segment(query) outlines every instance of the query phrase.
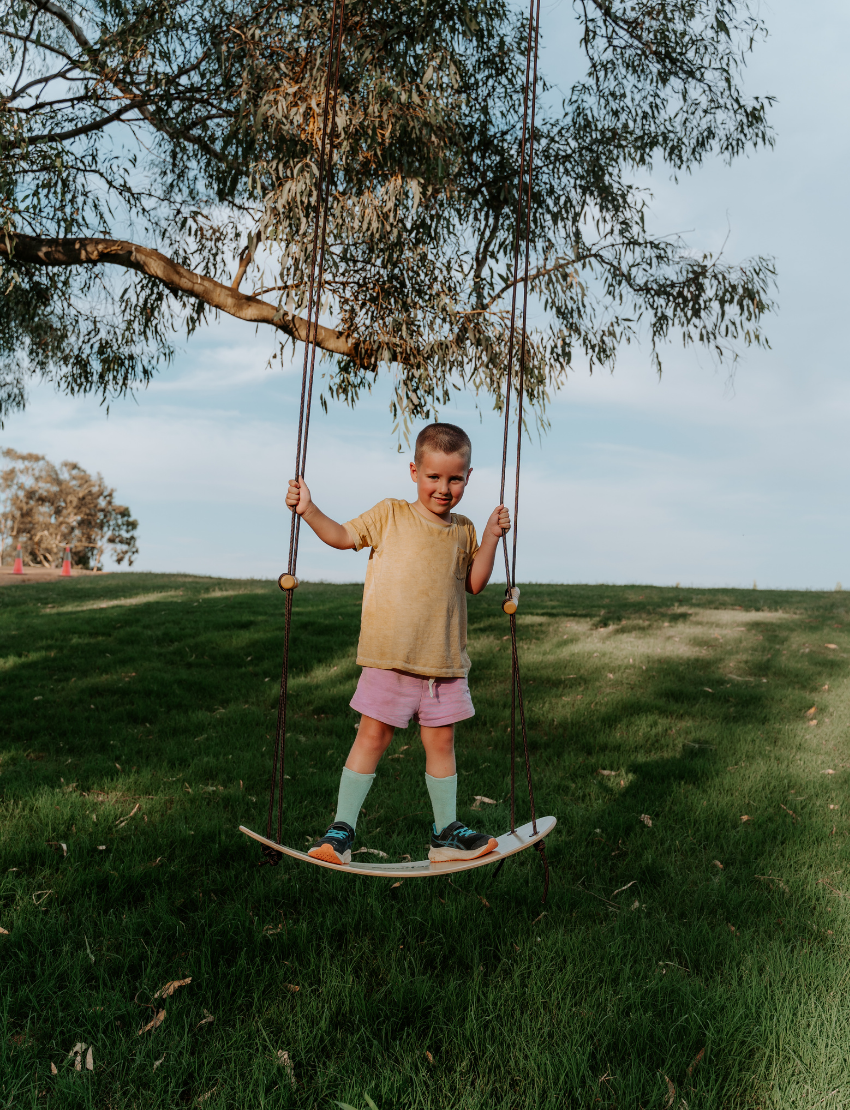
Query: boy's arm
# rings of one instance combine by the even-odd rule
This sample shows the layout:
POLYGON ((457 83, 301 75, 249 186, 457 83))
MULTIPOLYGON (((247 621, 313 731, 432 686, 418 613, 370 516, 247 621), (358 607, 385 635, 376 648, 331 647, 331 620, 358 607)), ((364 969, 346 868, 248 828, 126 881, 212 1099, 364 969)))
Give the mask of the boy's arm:
POLYGON ((287 507, 296 511, 322 541, 332 547, 340 550, 351 549, 355 546, 347 529, 324 514, 312 501, 309 489, 303 479, 289 480, 289 487, 286 498, 287 507))
POLYGON ((509 531, 511 526, 509 510, 503 505, 499 505, 491 514, 483 533, 480 547, 475 556, 467 575, 466 584, 467 591, 473 594, 478 594, 484 589, 491 577, 499 541, 504 531, 509 531))

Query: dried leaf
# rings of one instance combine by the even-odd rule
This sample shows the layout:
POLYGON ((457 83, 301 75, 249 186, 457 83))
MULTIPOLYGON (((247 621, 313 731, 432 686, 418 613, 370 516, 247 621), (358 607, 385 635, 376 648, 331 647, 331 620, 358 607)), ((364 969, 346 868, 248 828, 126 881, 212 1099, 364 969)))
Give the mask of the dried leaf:
POLYGON ((820 772, 822 773, 830 775, 835 774, 835 771, 832 769, 827 769, 820 772))
POLYGON ((291 1087, 294 1089, 296 1088, 296 1082, 294 1074, 294 1066, 288 1052, 283 1050, 278 1050, 277 1056, 278 1062, 284 1069, 291 1087))
POLYGON ((817 706, 813 706, 808 710, 807 710, 805 714, 807 717, 811 717, 815 714, 817 710, 817 706))
POLYGON ((668 1098, 665 1106, 665 1110, 669 1110, 674 1101, 676 1093, 676 1088, 668 1077, 664 1074, 668 1089, 668 1098))
POLYGON ((58 1074, 58 1070, 53 1062, 51 1062, 50 1065, 50 1071, 51 1075, 56 1075, 58 1074))
POLYGON ((201 1104, 211 1097, 217 1090, 217 1086, 198 1096, 197 1101, 198 1104, 201 1104))
POLYGON ((434 1060, 433 1056, 430 1051, 426 1050, 425 1054, 429 1064, 434 1064, 434 1060))
POLYGON ((402 881, 398 881, 391 885, 390 890, 396 889, 402 885, 402 881))
POLYGON ((829 643, 824 646, 828 649, 836 650, 838 647, 838 645, 829 643))
POLYGON ((612 898, 624 891, 628 889, 638 881, 633 879, 631 882, 620 888, 614 891, 611 896, 612 898))
POLYGON ((741 817, 741 821, 744 822, 752 820, 752 818, 748 815, 742 815, 741 817))
POLYGON ((165 1056, 164 1054, 163 1057, 153 1063, 153 1071, 156 1071, 159 1066, 164 1062, 165 1056))
POLYGON ((0 934, 5 935, 10 935, 9 931, 4 928, 0 927, 0 934))
POLYGON ((605 776, 614 776, 619 772, 613 771, 615 770, 598 769, 596 773, 605 776))
POLYGON ((146 1025, 139 1029, 137 1035, 141 1036, 142 1034, 155 1029, 164 1021, 166 1014, 165 1009, 160 1009, 153 1019, 146 1025))
POLYGON ((785 804, 780 803, 780 807, 784 809, 786 812, 790 814, 796 823, 799 819, 795 813, 790 809, 784 805, 785 804))
POLYGON ((85 1068, 89 1071, 93 1071, 93 1051, 91 1045, 87 1051, 85 1059, 85 1068))
POLYGON ((630 908, 633 911, 639 908, 639 900, 637 899, 636 898, 630 908))
POLYGON ((645 814, 641 814, 639 819, 648 827, 652 827, 652 820, 650 816, 645 814))
POLYGON ((352 853, 354 855, 365 853, 377 856, 380 858, 388 858, 387 853, 376 849, 372 849, 363 847, 352 853))
POLYGON ((687 1070, 688 1075, 691 1075, 703 1058, 705 1053, 705 1048, 703 1047, 698 1053, 690 1065, 687 1070))
POLYGON ((154 994, 153 998, 169 998, 179 988, 191 983, 193 978, 189 977, 184 979, 168 982, 154 994))
POLYGON ((33 892, 32 899, 35 905, 40 905, 46 898, 52 894, 52 890, 42 890, 42 891, 33 892), (43 897, 38 897, 40 895, 43 897))
POLYGON ((283 929, 283 925, 279 923, 276 927, 271 924, 266 925, 263 930, 263 935, 269 936, 274 935, 280 933, 283 929))
POLYGON ((211 1013, 204 1008, 203 1012, 205 1016, 198 1024, 195 1029, 197 1029, 206 1024, 214 1022, 215 1018, 211 1013))
POLYGON ((493 804, 497 804, 496 800, 490 798, 485 796, 478 796, 474 796, 476 802, 480 803, 493 804))
POLYGON ((289 983, 283 985, 292 993, 296 993, 300 991, 300 986, 289 983))
POLYGON ((136 803, 132 811, 124 817, 117 820, 115 825, 119 828, 121 828, 140 810, 140 803, 136 803))

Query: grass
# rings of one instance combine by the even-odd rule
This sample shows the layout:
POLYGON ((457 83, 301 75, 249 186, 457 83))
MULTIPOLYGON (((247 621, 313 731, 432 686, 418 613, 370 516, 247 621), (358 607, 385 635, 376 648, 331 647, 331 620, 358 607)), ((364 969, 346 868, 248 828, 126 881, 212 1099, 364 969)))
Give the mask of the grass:
MULTIPOLYGON (((235 831, 241 822, 263 830, 281 645, 282 594, 266 583, 123 574, 0 589, 0 829, 0 999, 0 1107, 334 1107, 335 1101, 385 1110, 608 1108, 846 1107, 850 1102, 850 967, 848 963, 850 630, 846 594, 562 586, 524 587, 519 624, 539 812, 560 821, 548 842, 553 887, 541 917, 542 868, 534 851, 508 862, 495 882, 488 867, 448 880, 389 881, 340 875, 290 862, 258 869, 259 848, 235 831), (192 977, 163 1002, 155 993, 168 981, 192 977), (164 1008, 159 1027, 137 1033, 164 1008)), ((360 588, 307 584, 296 594, 293 711, 287 768, 286 839, 298 847, 325 828, 356 719, 348 704, 354 685, 360 588)), ((507 829, 508 650, 497 588, 470 600, 471 685, 478 715, 459 729, 460 817, 494 832, 507 829), (499 801, 471 811, 476 793, 499 801)), ((422 856, 428 819, 422 754, 412 730, 398 734, 357 828, 359 845, 422 856)), ((519 769, 518 817, 527 819, 519 769)))

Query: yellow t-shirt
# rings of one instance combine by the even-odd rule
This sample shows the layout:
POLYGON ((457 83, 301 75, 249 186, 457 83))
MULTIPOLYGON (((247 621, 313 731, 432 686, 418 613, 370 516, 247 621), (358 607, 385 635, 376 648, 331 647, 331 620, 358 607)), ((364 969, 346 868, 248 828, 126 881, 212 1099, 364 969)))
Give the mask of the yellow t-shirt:
POLYGON ((430 522, 404 500, 387 499, 345 524, 356 549, 371 547, 365 582, 357 663, 366 667, 401 670, 429 677, 464 677, 471 666, 467 651, 467 616, 465 580, 478 546, 474 525, 468 518, 451 513, 451 525, 430 522))

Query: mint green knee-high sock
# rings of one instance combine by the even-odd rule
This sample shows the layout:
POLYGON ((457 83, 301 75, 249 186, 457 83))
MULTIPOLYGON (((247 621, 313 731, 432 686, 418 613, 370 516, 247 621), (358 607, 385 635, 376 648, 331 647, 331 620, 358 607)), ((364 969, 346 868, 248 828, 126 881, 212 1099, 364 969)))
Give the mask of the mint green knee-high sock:
POLYGON ((335 821, 344 821, 356 829, 357 820, 364 801, 375 778, 375 774, 363 774, 356 772, 344 766, 341 777, 335 821))
POLYGON ((425 778, 434 813, 434 824, 438 833, 457 819, 456 814, 457 775, 441 778, 436 778, 426 773, 425 778))

